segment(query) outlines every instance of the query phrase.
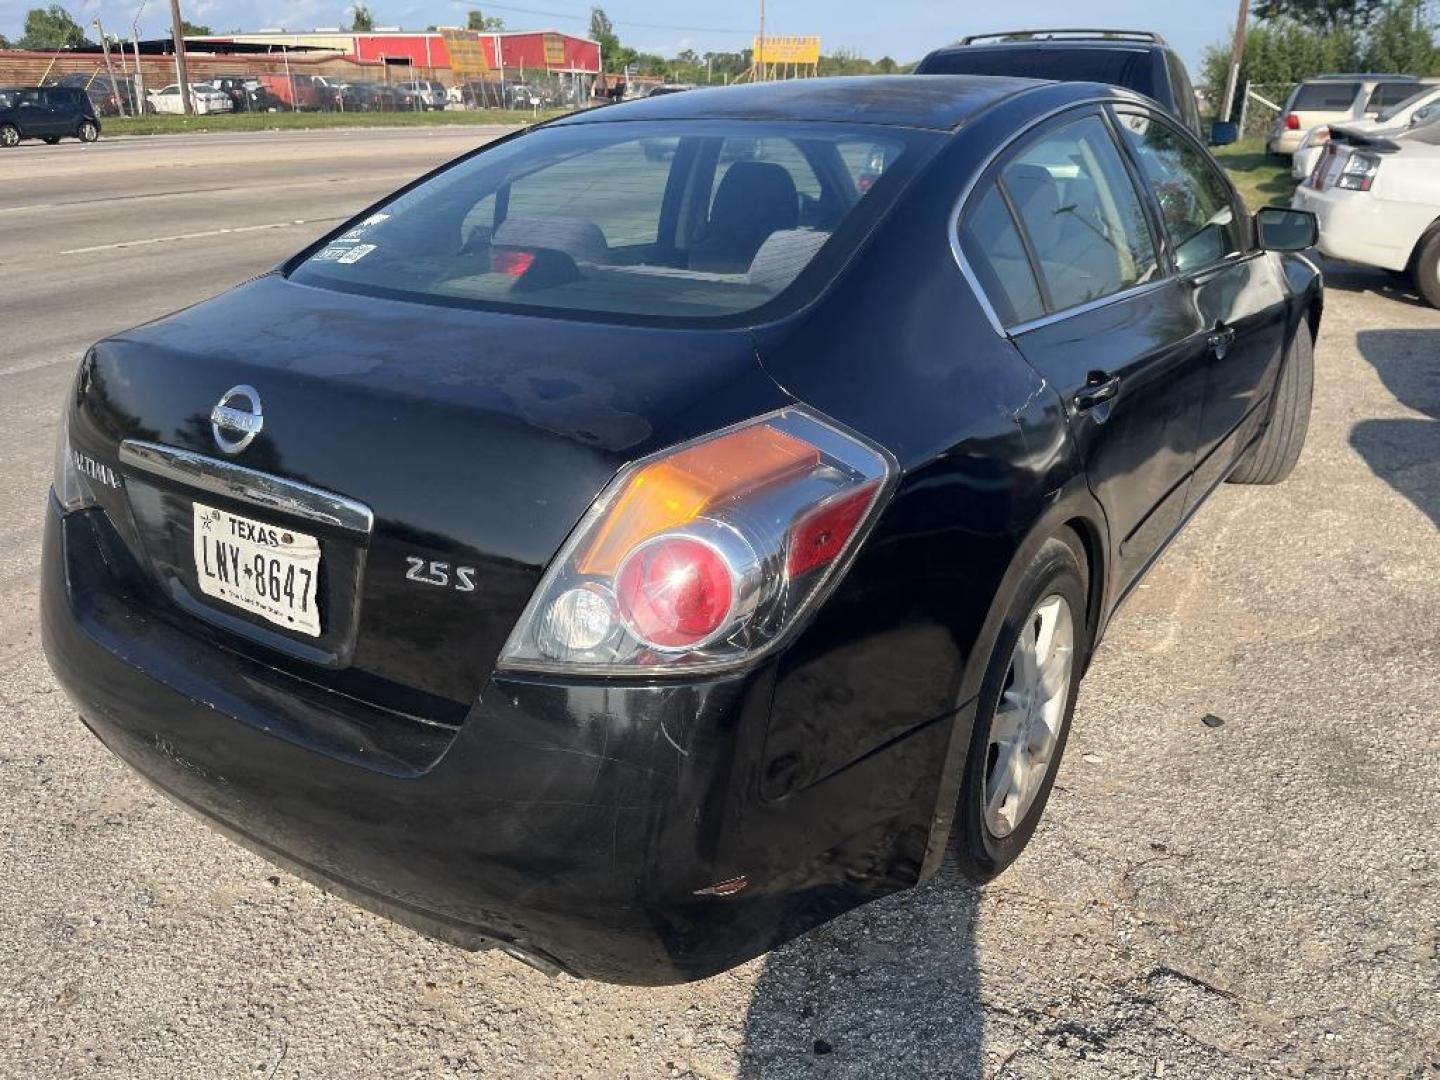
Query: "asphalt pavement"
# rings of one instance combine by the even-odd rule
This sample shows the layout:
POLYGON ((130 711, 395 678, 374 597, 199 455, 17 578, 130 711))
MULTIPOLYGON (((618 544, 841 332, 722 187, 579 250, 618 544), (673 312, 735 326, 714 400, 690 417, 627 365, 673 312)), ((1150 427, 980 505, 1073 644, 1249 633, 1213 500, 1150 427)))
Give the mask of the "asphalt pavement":
POLYGON ((1360 1075, 1440 1076, 1440 317, 1380 275, 1336 274, 1316 355, 1317 383, 1310 442, 1294 476, 1278 488, 1222 488, 1122 611, 1083 688, 1073 734, 1045 820, 1021 862, 983 891, 944 879, 853 913, 770 955, 703 983, 655 990, 548 979, 500 955, 467 956, 351 908, 223 841, 128 773, 76 721, 41 657, 36 623, 38 543, 60 397, 79 353, 92 339, 212 294, 263 270, 384 190, 497 132, 448 129, 154 138, 18 149, 0 157, 0 802, 0 1077, 694 1077, 716 1078, 1360 1075))

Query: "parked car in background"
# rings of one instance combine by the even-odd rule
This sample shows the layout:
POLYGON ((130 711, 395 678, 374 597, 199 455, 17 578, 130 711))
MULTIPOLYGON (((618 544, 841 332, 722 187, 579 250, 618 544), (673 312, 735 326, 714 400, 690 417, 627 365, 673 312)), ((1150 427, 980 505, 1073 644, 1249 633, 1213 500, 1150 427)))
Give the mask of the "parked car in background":
MULTIPOLYGON (((196 115, 207 115, 234 111, 231 96, 207 83, 195 83, 190 85, 191 104, 196 115)), ((185 114, 184 100, 179 83, 148 92, 147 99, 152 110, 159 114, 185 114)))
POLYGON ((505 96, 503 86, 497 81, 474 79, 450 87, 447 92, 448 99, 453 103, 465 105, 474 108, 502 108, 505 104, 505 96))
POLYGON ((1361 113, 1332 124, 1317 125, 1307 131, 1292 156, 1291 167, 1292 177, 1302 181, 1311 173, 1333 131, 1340 130, 1364 134, 1385 136, 1402 134, 1410 128, 1440 115, 1440 87, 1422 79, 1422 84, 1409 98, 1382 111, 1372 119, 1361 113))
POLYGON ((1434 120, 1395 136, 1343 132, 1330 140, 1310 176, 1295 191, 1291 205, 1315 213, 1320 223, 1319 251, 1334 258, 1409 274, 1418 292, 1432 305, 1440 308, 1440 120, 1434 120))
POLYGON ((414 107, 412 99, 401 90, 378 82, 359 81, 344 84, 339 91, 339 107, 345 111, 369 112, 374 111, 395 111, 414 107))
POLYGON ((953 45, 932 51, 916 66, 914 74, 951 74, 1004 75, 1051 80, 1095 82, 1127 88, 1157 101, 1197 136, 1201 134, 1201 122, 1193 85, 1183 61, 1159 34, 1147 31, 1078 29, 1037 29, 969 35, 953 45))
POLYGON ((646 96, 653 97, 682 92, 695 89, 695 85, 687 83, 674 83, 672 84, 663 84, 652 87, 646 96))
POLYGON ((1321 275, 1295 251, 1314 242, 1314 217, 1283 208, 1249 214, 1225 173, 1187 127, 1147 97, 1095 84, 909 75, 755 83, 584 111, 467 154, 358 214, 284 263, 229 293, 103 340, 87 351, 65 400, 41 568, 42 641, 60 684, 103 744, 168 794, 265 856, 389 917, 468 949, 497 947, 542 969, 625 983, 671 983, 715 974, 864 903, 925 882, 947 859, 976 882, 1001 873, 1028 843, 1056 778, 1082 676, 1116 609, 1221 481, 1275 484, 1296 464, 1308 422, 1321 275), (663 169, 645 161, 643 142, 660 132, 682 143, 663 169))
POLYGON ((1386 109, 1410 98, 1421 88, 1419 78, 1407 75, 1360 74, 1333 74, 1304 80, 1292 89, 1267 136, 1267 151, 1284 157, 1293 154, 1309 130, 1318 126, 1342 122, 1348 118, 1374 118, 1386 109))
POLYGON ((89 97, 77 87, 0 87, 0 148, 12 148, 27 139, 39 139, 53 145, 66 137, 74 137, 83 142, 95 142, 101 131, 100 120, 89 97))
POLYGON ((222 76, 211 80, 210 85, 226 94, 231 99, 233 111, 246 112, 269 112, 282 108, 284 103, 256 78, 249 77, 222 76))
POLYGON ((261 73, 256 77, 274 101, 278 102, 278 108, 289 111, 310 111, 334 108, 337 90, 330 79, 320 76, 286 74, 282 73, 261 73))
POLYGON ((97 117, 119 116, 122 100, 129 111, 134 105, 133 90, 128 81, 118 77, 112 78, 107 74, 66 73, 48 80, 47 85, 61 86, 81 89, 89 98, 97 117))
POLYGON ((408 96, 421 107, 432 110, 443 110, 447 102, 447 90, 442 82, 431 80, 411 80, 396 84, 397 89, 408 96))

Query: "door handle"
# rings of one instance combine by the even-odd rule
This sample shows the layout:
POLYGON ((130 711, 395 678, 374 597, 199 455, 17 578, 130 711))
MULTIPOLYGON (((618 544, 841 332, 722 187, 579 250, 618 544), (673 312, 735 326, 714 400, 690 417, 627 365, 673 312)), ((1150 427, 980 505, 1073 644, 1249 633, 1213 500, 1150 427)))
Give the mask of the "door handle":
POLYGON ((1118 395, 1121 383, 1120 377, 1101 371, 1093 371, 1088 374, 1085 386, 1075 395, 1074 402, 1077 411, 1086 411, 1113 399, 1118 395))
POLYGON ((1235 339, 1236 333, 1233 328, 1218 325, 1207 337, 1208 346, 1217 359, 1222 359, 1235 339))

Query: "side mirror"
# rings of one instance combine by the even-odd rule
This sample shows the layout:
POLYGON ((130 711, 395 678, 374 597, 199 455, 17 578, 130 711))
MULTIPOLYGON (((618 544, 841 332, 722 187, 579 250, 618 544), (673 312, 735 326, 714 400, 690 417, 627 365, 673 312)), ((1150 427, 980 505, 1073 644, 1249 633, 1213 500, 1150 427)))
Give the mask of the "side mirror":
POLYGON ((1272 206, 1263 208, 1256 213, 1255 218, 1260 245, 1266 250, 1279 252, 1302 251, 1314 247, 1320 237, 1317 217, 1312 212, 1281 207, 1272 206))
POLYGON ((1225 146, 1237 142, 1239 137, 1239 126, 1237 122, 1216 120, 1212 122, 1210 133, 1210 146, 1225 146))

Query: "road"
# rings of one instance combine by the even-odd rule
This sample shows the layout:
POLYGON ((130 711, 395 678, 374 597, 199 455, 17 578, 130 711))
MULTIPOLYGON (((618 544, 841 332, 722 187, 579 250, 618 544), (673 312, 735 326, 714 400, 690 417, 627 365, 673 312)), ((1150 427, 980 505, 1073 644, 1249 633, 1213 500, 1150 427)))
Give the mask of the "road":
POLYGON ((36 552, 59 399, 75 359, 91 339, 217 291, 264 268, 375 194, 490 133, 449 130, 172 138, 0 154, 0 506, 0 1077, 696 1077, 789 1078, 1336 1075, 1426 1077, 1440 1067, 1440 649, 1435 634, 1440 588, 1440 313, 1417 305, 1379 278, 1336 276, 1316 357, 1318 378, 1310 443, 1293 478, 1275 489, 1223 488, 1130 601, 1087 678, 1058 786, 1033 846, 1005 876, 979 892, 945 880, 859 911, 736 971, 690 986, 651 990, 549 980, 501 956, 461 954, 350 908, 221 840, 132 777, 78 725, 40 656, 36 626, 36 552))

